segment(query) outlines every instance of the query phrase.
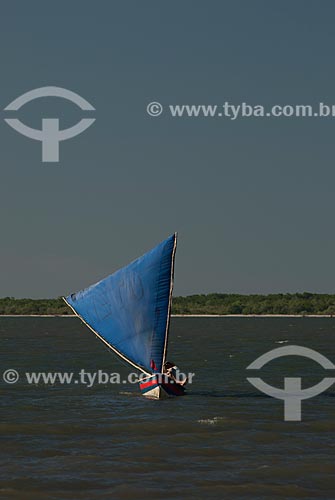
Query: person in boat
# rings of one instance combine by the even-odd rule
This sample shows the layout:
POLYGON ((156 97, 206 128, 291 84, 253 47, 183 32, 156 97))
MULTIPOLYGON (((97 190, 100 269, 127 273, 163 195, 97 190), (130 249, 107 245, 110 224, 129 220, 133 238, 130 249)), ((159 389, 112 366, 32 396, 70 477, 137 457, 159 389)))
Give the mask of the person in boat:
POLYGON ((173 363, 168 361, 164 364, 163 369, 163 373, 166 375, 176 383, 182 386, 186 385, 188 381, 188 378, 183 374, 181 374, 179 368, 173 363))

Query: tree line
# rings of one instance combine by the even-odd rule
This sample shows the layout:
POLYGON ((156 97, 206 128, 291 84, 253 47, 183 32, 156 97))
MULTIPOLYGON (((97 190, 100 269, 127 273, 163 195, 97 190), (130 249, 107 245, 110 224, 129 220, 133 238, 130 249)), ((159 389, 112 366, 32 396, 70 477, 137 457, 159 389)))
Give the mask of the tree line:
MULTIPOLYGON (((273 314, 278 315, 282 314, 317 315, 335 315, 335 295, 329 294, 317 294, 306 292, 303 293, 258 295, 258 294, 249 295, 216 293, 174 297, 172 304, 172 314, 215 314, 220 315, 237 314, 252 315, 273 314)), ((11 297, 0 298, 0 315, 69 315, 74 314, 61 298, 51 299, 18 299, 11 297)))

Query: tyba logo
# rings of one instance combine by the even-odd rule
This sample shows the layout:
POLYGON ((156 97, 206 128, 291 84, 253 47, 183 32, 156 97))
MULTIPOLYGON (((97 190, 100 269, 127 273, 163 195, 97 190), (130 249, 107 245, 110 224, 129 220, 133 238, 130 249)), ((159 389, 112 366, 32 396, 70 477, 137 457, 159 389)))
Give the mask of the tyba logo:
MULTIPOLYGON (((75 126, 62 130, 59 129, 59 119, 51 118, 42 118, 42 129, 40 130, 29 127, 17 119, 8 118, 4 120, 8 125, 23 135, 32 139, 37 140, 42 142, 42 162, 59 162, 59 144, 60 142, 74 137, 85 131, 88 127, 92 125, 95 119, 82 118, 75 126)), ((64 88, 48 86, 40 88, 27 92, 16 99, 5 108, 5 111, 17 111, 25 104, 36 99, 44 97, 59 97, 71 101, 84 111, 94 111, 95 109, 90 103, 77 94, 64 88)))
MULTIPOLYGON (((335 378, 331 378, 325 377, 322 381, 315 385, 306 389, 301 388, 301 377, 284 377, 284 389, 280 389, 272 386, 264 382, 261 378, 252 377, 247 379, 252 385, 264 393, 275 398, 284 400, 284 421, 301 421, 301 401, 307 399, 311 398, 321 393, 326 390, 335 382, 335 378)), ((299 346, 292 345, 274 349, 266 353, 259 357, 246 368, 249 369, 260 369, 270 361, 283 356, 294 355, 309 358, 317 362, 325 369, 335 369, 335 365, 328 359, 319 353, 311 349, 299 346)))

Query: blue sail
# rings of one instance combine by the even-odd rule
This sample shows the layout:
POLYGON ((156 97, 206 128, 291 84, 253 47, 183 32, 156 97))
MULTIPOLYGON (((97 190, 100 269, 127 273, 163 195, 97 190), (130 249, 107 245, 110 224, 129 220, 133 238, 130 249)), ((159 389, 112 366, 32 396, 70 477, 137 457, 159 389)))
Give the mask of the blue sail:
POLYGON ((114 351, 131 364, 145 373, 161 372, 166 353, 170 314, 173 282, 174 258, 176 246, 176 234, 174 234, 147 253, 130 264, 97 283, 81 291, 67 296, 64 300, 82 320, 103 341, 114 351))

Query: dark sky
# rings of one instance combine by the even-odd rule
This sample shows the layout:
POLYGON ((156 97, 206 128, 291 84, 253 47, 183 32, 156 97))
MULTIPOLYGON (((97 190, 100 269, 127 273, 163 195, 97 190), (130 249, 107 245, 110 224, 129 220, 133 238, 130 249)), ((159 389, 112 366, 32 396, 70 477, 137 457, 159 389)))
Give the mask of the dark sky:
MULTIPOLYGON (((176 264, 175 294, 218 292, 262 293, 300 291, 335 292, 335 261, 334 207, 335 175, 334 154, 335 118, 240 118, 234 121, 224 118, 172 118, 166 111, 155 119, 146 114, 147 103, 159 100, 166 109, 169 104, 216 104, 245 102, 266 105, 335 103, 335 4, 331 1, 195 1, 63 1, 13 1, 2 4, 0 38, 1 64, 0 148, 1 268, 0 296, 53 297, 83 288, 136 258, 173 232, 180 233, 176 264), (30 90, 48 85, 63 87, 78 93, 95 107, 96 124, 79 136, 60 144, 61 163, 41 163, 41 143, 21 136, 4 122, 4 109, 13 99, 30 90)), ((16 115, 25 123, 40 129, 42 117, 58 117, 62 128, 70 127, 86 115, 73 104, 57 98, 45 98, 26 104, 16 115)))

